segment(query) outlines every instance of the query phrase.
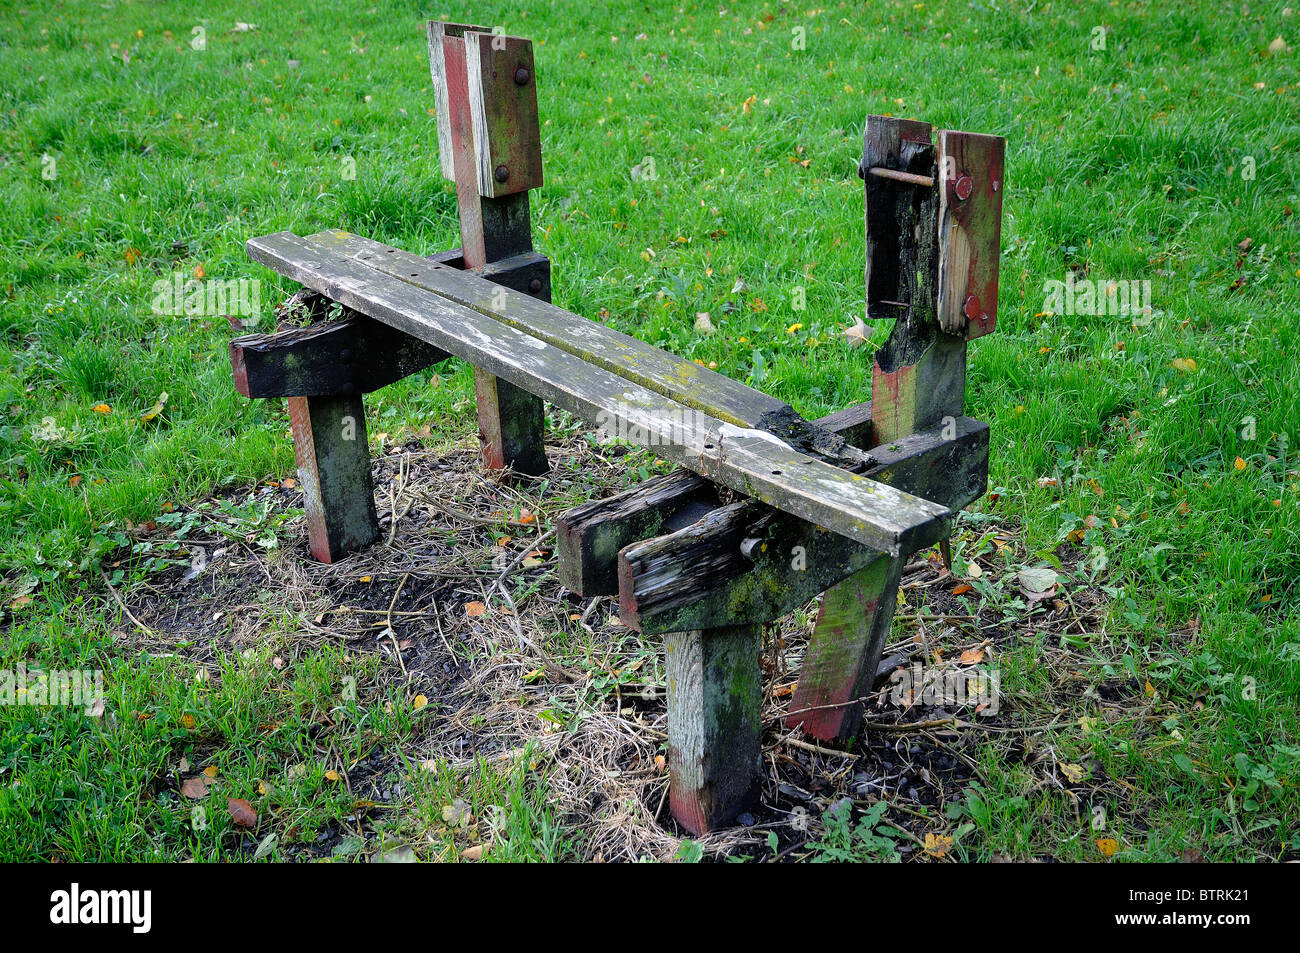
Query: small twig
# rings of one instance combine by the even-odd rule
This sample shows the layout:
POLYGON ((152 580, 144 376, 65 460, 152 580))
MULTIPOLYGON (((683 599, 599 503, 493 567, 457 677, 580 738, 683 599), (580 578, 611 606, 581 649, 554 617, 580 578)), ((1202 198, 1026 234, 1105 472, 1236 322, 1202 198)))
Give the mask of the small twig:
POLYGON ((145 634, 157 638, 162 636, 157 632, 144 625, 129 609, 118 594, 105 573, 101 569, 100 574, 114 599, 127 617, 145 634))
POLYGON ((410 575, 409 571, 403 574, 398 586, 394 593, 388 609, 387 620, 387 631, 404 678, 409 679, 409 674, 406 669, 399 644, 392 626, 392 611, 410 575))

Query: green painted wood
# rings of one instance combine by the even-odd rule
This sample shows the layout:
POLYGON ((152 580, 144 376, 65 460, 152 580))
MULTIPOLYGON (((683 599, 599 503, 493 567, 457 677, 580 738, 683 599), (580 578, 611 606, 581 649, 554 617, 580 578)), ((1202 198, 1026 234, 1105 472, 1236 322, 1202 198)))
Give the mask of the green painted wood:
POLYGON ((456 355, 593 423, 599 415, 657 436, 661 456, 770 505, 889 553, 896 553, 934 544, 946 531, 949 509, 844 470, 819 458, 795 450, 769 433, 736 427, 708 417, 558 349, 538 339, 412 285, 387 278, 339 253, 285 233, 250 240, 247 247, 251 257, 332 299, 456 355))
POLYGON ((668 716, 670 785, 669 798, 672 814, 687 831, 698 836, 728 824, 741 812, 758 801, 762 689, 760 665, 761 626, 739 625, 705 631, 673 633, 665 638, 668 716))
POLYGON ((362 397, 355 394, 346 396, 291 397, 288 402, 311 551, 316 560, 330 563, 371 544, 379 538, 362 397))
POLYGON ((826 592, 785 721, 788 727, 800 727, 808 734, 820 740, 846 742, 856 735, 863 714, 862 698, 870 689, 892 621, 904 559, 882 555, 849 579, 826 592))

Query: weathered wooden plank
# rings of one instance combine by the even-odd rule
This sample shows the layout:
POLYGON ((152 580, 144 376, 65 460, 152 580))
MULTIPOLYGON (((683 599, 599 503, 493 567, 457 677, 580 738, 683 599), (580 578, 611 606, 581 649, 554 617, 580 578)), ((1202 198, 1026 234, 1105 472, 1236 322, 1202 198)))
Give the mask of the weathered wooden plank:
POLYGON ((839 435, 850 445, 865 450, 872 446, 873 431, 872 420, 872 405, 870 401, 865 401, 824 416, 813 421, 814 425, 823 428, 839 435))
POLYGON ((717 493, 714 484, 689 470, 679 469, 667 474, 652 478, 615 496, 589 502, 564 511, 556 520, 557 566, 561 584, 584 596, 615 594, 618 590, 617 568, 619 550, 635 541, 658 535, 679 515, 693 513, 695 507, 704 507, 690 521, 717 505, 717 493))
POLYGON ((518 329, 651 390, 737 426, 780 431, 781 423, 798 418, 788 404, 732 379, 558 307, 482 281, 470 272, 463 272, 346 231, 331 230, 308 236, 307 241, 335 250, 371 268, 437 294, 518 329))
POLYGON ((713 510, 694 523, 676 531, 624 547, 618 558, 620 617, 624 624, 647 635, 732 625, 768 623, 799 606, 876 559, 879 552, 812 524, 746 500, 713 510))
POLYGON ((236 389, 246 398, 343 396, 368 393, 451 357, 442 351, 386 325, 360 315, 350 315, 341 319, 268 334, 246 335, 230 340, 230 353, 236 389))
POLYGON ((311 553, 319 561, 330 563, 374 542, 379 535, 367 443, 364 409, 361 394, 346 396, 290 397, 288 402, 311 553))
MULTIPOLYGON (((724 504, 704 505, 689 520, 670 525, 689 505, 713 498, 712 483, 689 471, 679 471, 653 479, 612 497, 584 504, 559 516, 558 568, 563 584, 587 597, 618 593, 617 554, 622 548, 681 527, 724 504)), ((867 452, 872 463, 862 474, 955 510, 981 496, 987 483, 988 451, 988 425, 965 417, 867 452)), ((735 590, 755 584, 716 572, 716 567, 707 574, 707 595, 718 605, 727 605, 737 594, 735 590)), ((831 414, 814 422, 836 433, 842 427, 852 431, 864 426, 859 407, 853 414, 831 414)), ((750 564, 738 561, 727 563, 739 573, 749 572, 750 564)), ((810 598, 822 590, 803 587, 798 591, 810 598)), ((701 537, 699 557, 704 558, 709 542, 701 537)), ((790 607, 798 604, 802 596, 791 595, 790 607)), ((722 539, 713 539, 712 546, 726 548, 722 539)), ((822 588, 834 580, 829 573, 822 588)))
POLYGON ((938 134, 939 166, 941 170, 938 275, 938 317, 941 330, 970 340, 993 331, 996 322, 1004 168, 1005 139, 1001 137, 945 130, 938 134))
MULTIPOLYGON (((914 308, 933 308, 925 300, 933 297, 933 284, 930 280, 933 262, 926 258, 927 246, 917 241, 917 228, 933 228, 932 191, 894 179, 866 174, 873 167, 920 175, 934 176, 934 152, 931 142, 931 127, 928 123, 881 116, 867 116, 864 126, 864 154, 858 169, 865 186, 866 253, 865 258, 866 317, 895 319, 914 308)), ((933 242, 929 244, 928 251, 933 254, 933 242)))
POLYGON ((466 31, 486 32, 488 28, 437 21, 427 21, 427 28, 430 64, 435 100, 435 112, 439 149, 440 168, 445 179, 455 181, 456 177, 454 164, 448 88, 447 70, 443 48, 444 37, 462 37, 466 31))
POLYGON ((542 187, 543 175, 538 108, 532 45, 528 39, 481 32, 467 32, 464 37, 470 106, 477 157, 477 179, 479 194, 490 199, 542 187))
POLYGON ((339 254, 285 233, 249 240, 247 248, 251 257, 347 306, 463 358, 592 422, 604 412, 606 419, 656 435, 659 454, 751 497, 889 553, 909 552, 935 542, 944 532, 951 512, 946 508, 844 470, 794 449, 769 433, 739 428, 697 412, 551 346, 541 340, 422 289, 387 278, 339 254))
POLYGON ((669 803, 673 815, 686 830, 698 836, 725 825, 758 800, 762 688, 760 666, 761 626, 739 625, 706 631, 674 633, 665 637, 670 777, 669 803))
POLYGON ((849 579, 829 590, 825 595, 786 719, 787 726, 801 726, 808 734, 826 741, 847 741, 856 733, 862 719, 862 698, 876 672, 893 617, 904 559, 882 555, 849 579))

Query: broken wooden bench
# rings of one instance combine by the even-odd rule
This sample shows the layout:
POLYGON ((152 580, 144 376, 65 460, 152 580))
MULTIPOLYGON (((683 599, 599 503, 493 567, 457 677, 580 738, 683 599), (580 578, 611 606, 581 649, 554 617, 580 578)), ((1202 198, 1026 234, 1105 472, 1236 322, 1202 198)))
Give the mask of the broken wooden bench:
POLYGON ((671 809, 682 826, 698 834, 727 823, 756 798, 761 748, 761 627, 826 592, 786 722, 823 740, 847 742, 855 733, 892 615, 902 565, 910 554, 948 539, 954 511, 985 492, 989 428, 963 415, 965 342, 994 326, 1002 139, 941 131, 936 147, 926 124, 868 116, 862 174, 867 186, 867 314, 897 319, 890 341, 874 356, 873 401, 809 422, 780 400, 550 303, 550 262, 531 248, 527 191, 542 184, 533 54, 529 41, 463 25, 429 24, 442 169, 456 184, 463 247, 427 257, 337 229, 303 237, 285 231, 249 240, 250 256, 344 309, 342 318, 231 341, 236 387, 248 397, 288 397, 312 554, 329 562, 379 539, 361 395, 453 356, 473 364, 484 463, 527 475, 545 472, 543 399, 611 434, 632 435, 681 468, 615 496, 573 508, 557 520, 558 571, 565 586, 586 597, 616 594, 625 624, 664 637, 668 688, 671 809))

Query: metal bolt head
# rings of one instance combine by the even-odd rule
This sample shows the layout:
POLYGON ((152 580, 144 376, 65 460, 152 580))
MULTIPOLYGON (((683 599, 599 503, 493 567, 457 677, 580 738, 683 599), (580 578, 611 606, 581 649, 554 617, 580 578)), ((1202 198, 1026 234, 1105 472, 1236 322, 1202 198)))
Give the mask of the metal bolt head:
POLYGON ((542 290, 542 279, 534 277, 536 278, 531 279, 528 286, 531 294, 536 294, 542 290))
POLYGON ((530 70, 522 66, 517 68, 514 74, 514 81, 516 85, 523 86, 527 84, 531 78, 530 70))
POLYGON ((509 171, 506 165, 503 164, 496 167, 494 174, 495 180, 499 183, 505 183, 509 177, 509 171))
POLYGON ((963 174, 956 180, 954 187, 954 193, 959 200, 967 200, 973 192, 973 182, 969 175, 963 174))

